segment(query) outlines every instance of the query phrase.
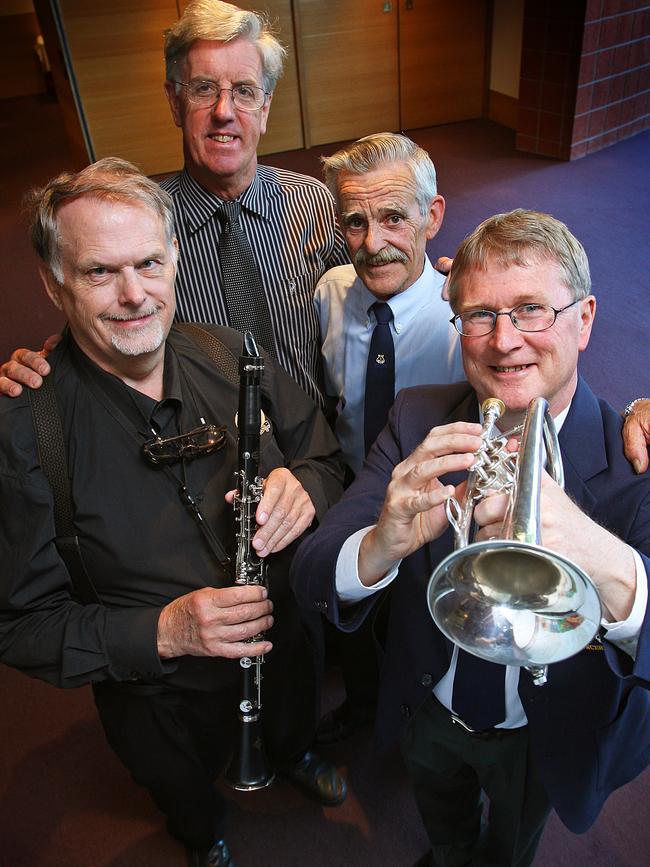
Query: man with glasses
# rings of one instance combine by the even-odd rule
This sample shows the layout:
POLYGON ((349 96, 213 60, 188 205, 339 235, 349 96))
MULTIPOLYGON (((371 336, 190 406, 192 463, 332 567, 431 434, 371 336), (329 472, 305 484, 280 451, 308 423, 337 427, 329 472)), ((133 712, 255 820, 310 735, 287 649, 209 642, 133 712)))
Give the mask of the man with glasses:
MULTIPOLYGON (((596 307, 584 248, 563 224, 546 214, 520 210, 486 219, 461 245, 450 274, 449 293, 468 383, 407 389, 398 395, 386 428, 379 436, 355 482, 296 554, 294 588, 305 608, 324 610, 339 629, 355 630, 390 586, 390 606, 377 721, 379 740, 385 743, 398 736, 432 848, 419 865, 530 865, 551 806, 570 829, 580 834, 591 826, 610 793, 638 775, 650 761, 650 651, 646 579, 650 565, 650 478, 636 474, 620 450, 621 416, 597 398, 577 373, 578 356, 588 345, 596 307), (532 398, 545 396, 559 433, 567 493, 544 473, 541 489, 541 545, 572 560, 590 576, 601 597, 602 619, 597 637, 573 657, 549 666, 547 685, 536 686, 527 670, 484 661, 455 647, 432 622, 427 605, 428 576, 454 546, 444 507, 451 494, 462 501, 466 476, 483 441, 479 406, 493 396, 506 406, 498 424, 505 431, 520 423, 532 398), (486 824, 483 815, 483 792, 490 798, 486 824)), ((500 535, 508 496, 496 495, 479 502, 474 513, 479 541, 500 535)))
POLYGON ((344 242, 336 227, 332 200, 319 180, 257 163, 256 149, 265 131, 274 91, 286 53, 261 16, 215 0, 198 0, 188 5, 179 21, 167 32, 165 40, 166 91, 175 123, 182 129, 185 170, 162 183, 174 201, 181 255, 177 284, 178 316, 182 321, 203 321, 248 328, 315 401, 323 406, 317 323, 312 304, 313 287, 325 270, 347 260, 344 242), (227 248, 233 207, 241 236, 232 262, 227 248), (242 284, 243 298, 239 298, 231 283, 242 284))
POLYGON ((236 586, 232 567, 237 531, 232 504, 237 455, 238 364, 242 335, 221 326, 205 326, 214 337, 200 331, 201 343, 173 324, 177 251, 171 200, 166 192, 123 160, 108 157, 76 174, 64 173, 33 195, 32 242, 42 261, 40 275, 50 298, 69 320, 67 332, 50 357, 55 402, 45 413, 47 422, 60 411, 64 443, 36 441, 29 394, 0 399, 0 562, 0 660, 63 688, 92 683, 96 705, 111 747, 166 815, 169 831, 187 845, 192 867, 233 867, 224 839, 224 804, 212 786, 234 743, 241 684, 239 658, 265 655, 262 722, 267 752, 274 768, 333 806, 345 798, 345 785, 334 768, 308 751, 317 722, 318 666, 287 579, 290 546, 339 495, 342 473, 336 441, 316 405, 268 355, 260 389, 265 420, 260 427, 260 474, 264 479, 251 546, 256 556, 269 559, 269 586, 236 586), (66 452, 71 501, 55 501, 43 469, 52 450, 59 465, 66 452), (73 511, 77 558, 66 554, 55 517, 64 506, 73 511))

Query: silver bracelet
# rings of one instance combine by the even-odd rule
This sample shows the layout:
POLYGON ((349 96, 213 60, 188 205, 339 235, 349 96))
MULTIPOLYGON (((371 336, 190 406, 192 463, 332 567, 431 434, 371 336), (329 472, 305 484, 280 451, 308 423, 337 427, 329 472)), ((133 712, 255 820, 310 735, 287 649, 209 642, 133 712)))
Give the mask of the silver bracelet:
POLYGON ((638 398, 633 400, 626 405, 622 413, 622 417, 626 418, 632 414, 633 414, 633 408, 638 402, 646 400, 650 400, 650 398, 644 397, 646 398, 638 398))

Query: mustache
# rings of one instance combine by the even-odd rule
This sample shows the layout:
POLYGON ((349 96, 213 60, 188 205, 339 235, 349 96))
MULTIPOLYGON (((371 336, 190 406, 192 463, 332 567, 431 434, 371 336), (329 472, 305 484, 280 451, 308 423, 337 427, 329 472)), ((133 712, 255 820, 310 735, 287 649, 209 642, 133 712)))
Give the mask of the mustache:
POLYGON ((158 306, 154 306, 147 309, 135 312, 131 314, 103 314, 98 317, 102 321, 129 321, 149 316, 153 316, 158 314, 160 309, 158 306))
POLYGON ((398 262, 403 264, 407 264, 408 258, 404 252, 389 244, 377 253, 373 254, 369 254, 362 248, 358 250, 353 259, 354 265, 359 267, 364 266, 377 266, 387 264, 393 262, 398 262))

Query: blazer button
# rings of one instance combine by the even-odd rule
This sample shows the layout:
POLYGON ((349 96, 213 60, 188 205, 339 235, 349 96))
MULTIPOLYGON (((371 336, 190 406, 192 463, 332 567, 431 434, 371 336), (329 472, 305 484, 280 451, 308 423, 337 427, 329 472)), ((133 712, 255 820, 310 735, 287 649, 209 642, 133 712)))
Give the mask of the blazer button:
POLYGON ((426 687, 427 687, 431 686, 433 682, 433 678, 431 674, 426 673, 422 676, 421 680, 421 684, 426 687))
POLYGON ((400 711, 403 718, 408 719, 410 719, 411 715, 411 711, 410 706, 403 704, 405 705, 401 705, 400 711))
POLYGON ((328 608, 328 604, 326 600, 316 600, 315 605, 316 609, 320 611, 327 611, 328 608))

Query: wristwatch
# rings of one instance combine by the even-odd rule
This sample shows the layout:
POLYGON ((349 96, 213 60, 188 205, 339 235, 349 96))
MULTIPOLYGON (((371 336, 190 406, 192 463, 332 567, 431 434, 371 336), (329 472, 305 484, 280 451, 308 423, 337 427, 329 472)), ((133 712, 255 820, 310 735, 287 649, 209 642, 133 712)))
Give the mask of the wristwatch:
POLYGON ((650 398, 637 398, 628 403, 625 407, 622 413, 622 417, 626 418, 632 414, 634 406, 639 402, 646 400, 650 400, 650 398))

